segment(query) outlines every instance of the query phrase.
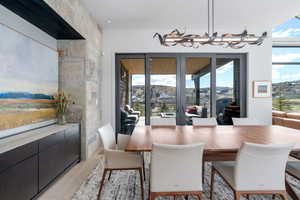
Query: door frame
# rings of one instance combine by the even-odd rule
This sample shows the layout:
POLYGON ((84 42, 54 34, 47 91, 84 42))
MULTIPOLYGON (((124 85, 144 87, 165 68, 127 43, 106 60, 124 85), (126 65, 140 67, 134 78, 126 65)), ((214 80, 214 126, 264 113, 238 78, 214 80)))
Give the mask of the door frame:
POLYGON ((115 56, 115 101, 116 131, 120 133, 120 120, 121 116, 119 104, 120 104, 119 83, 120 85, 120 73, 121 65, 120 60, 128 58, 137 59, 144 59, 145 65, 145 110, 145 125, 150 125, 151 108, 150 91, 151 86, 150 81, 151 71, 150 58, 176 58, 176 106, 176 123, 179 125, 185 125, 185 95, 180 95, 185 93, 185 58, 211 58, 211 74, 210 89, 211 93, 210 102, 210 109, 211 117, 216 117, 216 60, 219 58, 225 58, 240 59, 240 88, 240 113, 241 117, 247 117, 247 111, 248 85, 247 72, 248 68, 246 60, 247 60, 247 53, 235 53, 237 54, 229 53, 127 53, 116 53, 115 56))

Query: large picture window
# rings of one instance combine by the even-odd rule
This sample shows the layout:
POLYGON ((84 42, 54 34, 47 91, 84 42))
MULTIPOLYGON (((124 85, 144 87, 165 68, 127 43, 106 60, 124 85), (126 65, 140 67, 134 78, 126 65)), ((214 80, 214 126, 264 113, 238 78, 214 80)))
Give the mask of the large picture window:
POLYGON ((273 82, 272 86, 273 90, 273 109, 276 110, 291 112, 300 112, 300 47, 273 47, 273 51, 272 62, 273 62, 272 75, 273 82))
POLYGON ((219 125, 232 125, 232 117, 246 117, 246 95, 247 91, 246 66, 246 54, 221 54, 163 53, 152 53, 147 54, 117 54, 116 59, 116 125, 118 133, 131 134, 136 126, 154 125, 158 123, 166 125, 193 125, 193 118, 206 118, 215 117, 219 125))

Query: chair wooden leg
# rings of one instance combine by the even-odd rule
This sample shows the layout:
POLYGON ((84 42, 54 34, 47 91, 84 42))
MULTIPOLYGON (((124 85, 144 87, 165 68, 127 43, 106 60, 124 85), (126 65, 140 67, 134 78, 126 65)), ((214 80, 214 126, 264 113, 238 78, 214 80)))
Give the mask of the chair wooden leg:
POLYGON ((288 200, 288 197, 286 193, 284 193, 280 195, 283 200, 288 200))
POLYGON ((108 178, 109 182, 112 174, 112 172, 113 170, 110 170, 109 176, 108 178))
POLYGON ((149 200, 155 200, 156 196, 152 193, 150 193, 150 195, 149 200))
POLYGON ((104 169, 101 182, 100 185, 98 194, 98 198, 96 199, 100 200, 101 193, 104 183, 107 171, 109 170, 105 169, 104 169))
POLYGON ((143 171, 142 170, 144 169, 140 168, 139 170, 140 180, 141 188, 141 192, 142 200, 144 200, 144 195, 143 180, 143 171))
POLYGON ((143 174, 144 182, 146 179, 145 167, 144 156, 143 158, 143 174))
POLYGON ((239 192, 235 191, 234 192, 234 199, 236 200, 240 200, 240 196, 241 196, 239 192))
POLYGON ((246 194, 246 199, 249 200, 250 195, 248 194, 246 194))
POLYGON ((150 176, 149 178, 149 183, 148 192, 149 200, 151 200, 151 196, 150 183, 150 176))
POLYGON ((202 195, 200 194, 198 194, 197 197, 199 200, 202 200, 202 195))
POLYGON ((202 182, 204 185, 205 175, 205 162, 203 159, 202 166, 202 182))
POLYGON ((274 200, 276 197, 275 193, 274 195, 273 193, 272 198, 274 200))
POLYGON ((212 200, 213 198, 213 190, 214 186, 215 172, 216 174, 214 167, 212 167, 211 176, 211 182, 210 195, 210 199, 212 200))

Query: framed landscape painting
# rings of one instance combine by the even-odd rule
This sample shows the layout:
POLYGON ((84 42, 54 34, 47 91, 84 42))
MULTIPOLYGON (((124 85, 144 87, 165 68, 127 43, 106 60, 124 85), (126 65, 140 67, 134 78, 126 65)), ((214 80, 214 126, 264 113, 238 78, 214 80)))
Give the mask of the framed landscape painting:
POLYGON ((256 98, 270 98, 272 94, 271 93, 271 85, 272 87, 271 81, 254 81, 253 86, 253 96, 256 98))
POLYGON ((0 78, 0 138, 23 131, 31 128, 35 128, 49 123, 55 121, 56 117, 55 103, 52 96, 58 91, 58 56, 56 51, 49 48, 21 34, 1 25, 0 26, 0 37, 2 38, 0 48, 0 63, 1 67, 0 78))

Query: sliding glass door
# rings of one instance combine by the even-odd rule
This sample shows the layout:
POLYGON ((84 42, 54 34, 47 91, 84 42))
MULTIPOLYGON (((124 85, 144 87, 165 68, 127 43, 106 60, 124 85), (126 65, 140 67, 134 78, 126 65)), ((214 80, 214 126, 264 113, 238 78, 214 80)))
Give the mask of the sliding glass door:
POLYGON ((145 83, 146 61, 145 57, 142 53, 141 55, 120 55, 116 57, 116 101, 116 128, 119 133, 129 134, 133 131, 136 126, 145 126, 146 110, 146 87, 145 83))
POLYGON ((246 99, 247 83, 245 54, 137 54, 131 54, 125 55, 121 54, 116 56, 116 120, 117 130, 124 133, 129 133, 137 126, 151 125, 151 121, 155 118, 176 118, 177 125, 192 125, 192 118, 203 118, 216 117, 220 125, 232 124, 231 117, 242 117, 246 116, 246 99))
POLYGON ((212 110, 211 101, 211 85, 212 59, 207 56, 200 57, 199 55, 190 55, 186 56, 183 56, 182 61, 182 70, 184 73, 184 83, 182 87, 183 94, 181 98, 182 105, 184 106, 184 112, 181 120, 181 124, 192 125, 192 118, 207 118, 211 117, 211 108, 212 110))
POLYGON ((246 91, 245 80, 246 80, 244 64, 243 65, 244 60, 242 57, 234 56, 220 56, 216 58, 216 116, 219 124, 228 125, 232 125, 232 117, 237 117, 245 116, 245 101, 246 103, 245 94, 246 96, 245 89, 246 91))
POLYGON ((147 91, 149 95, 148 107, 149 113, 148 112, 149 119, 146 115, 146 120, 147 124, 152 124, 152 121, 159 118, 177 118, 178 112, 178 106, 177 93, 178 95, 177 86, 180 84, 177 80, 180 65, 176 56, 170 56, 166 54, 159 55, 153 54, 155 55, 147 55, 147 61, 149 68, 150 87, 147 91))

